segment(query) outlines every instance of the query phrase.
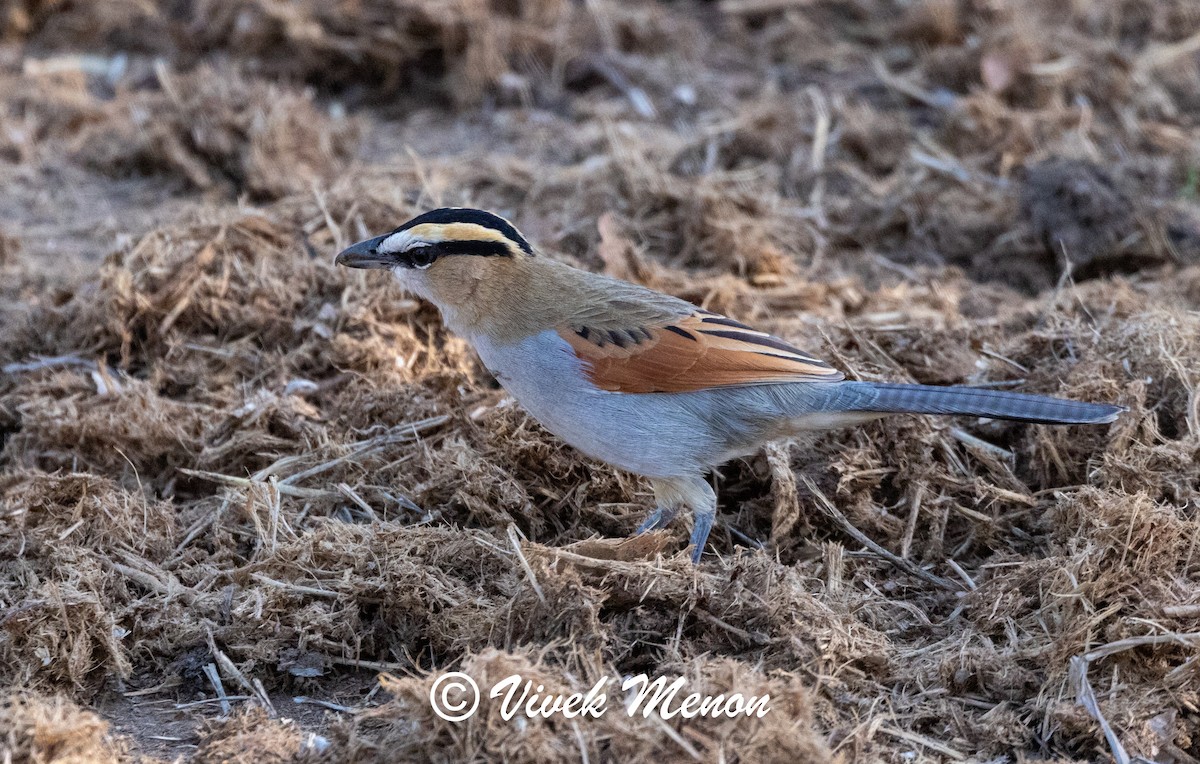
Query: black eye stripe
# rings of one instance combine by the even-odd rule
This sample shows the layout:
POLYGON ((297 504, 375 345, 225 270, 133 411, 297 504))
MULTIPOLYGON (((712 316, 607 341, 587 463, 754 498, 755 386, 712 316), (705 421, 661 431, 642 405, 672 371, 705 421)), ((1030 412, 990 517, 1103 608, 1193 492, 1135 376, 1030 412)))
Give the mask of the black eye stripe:
POLYGON ((426 267, 441 257, 455 255, 512 257, 512 251, 503 242, 468 240, 458 241, 454 240, 420 245, 403 252, 398 256, 408 267, 426 267))
POLYGON ((452 240, 441 242, 436 245, 439 255, 456 255, 512 257, 512 252, 507 245, 502 242, 496 241, 468 240, 452 240))

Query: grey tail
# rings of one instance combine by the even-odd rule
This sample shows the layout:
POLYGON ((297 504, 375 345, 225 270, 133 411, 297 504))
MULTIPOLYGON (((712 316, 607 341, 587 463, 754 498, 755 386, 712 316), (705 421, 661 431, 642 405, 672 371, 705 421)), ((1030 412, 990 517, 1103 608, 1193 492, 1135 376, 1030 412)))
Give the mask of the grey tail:
POLYGON ((1126 408, 1114 405, 1086 403, 1044 396, 978 388, 888 383, 853 382, 844 384, 854 387, 857 400, 847 407, 851 410, 890 413, 965 415, 1043 424, 1100 424, 1113 422, 1126 408))

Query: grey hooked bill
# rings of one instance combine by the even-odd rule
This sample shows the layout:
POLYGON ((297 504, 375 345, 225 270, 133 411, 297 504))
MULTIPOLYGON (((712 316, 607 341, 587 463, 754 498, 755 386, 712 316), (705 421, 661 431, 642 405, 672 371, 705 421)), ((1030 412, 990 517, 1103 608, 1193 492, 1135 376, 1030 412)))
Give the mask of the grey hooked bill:
POLYGON ((338 254, 335 259, 335 265, 343 265, 351 268, 368 269, 387 268, 396 265, 394 258, 390 255, 378 252, 379 246, 388 236, 384 235, 355 243, 338 254))

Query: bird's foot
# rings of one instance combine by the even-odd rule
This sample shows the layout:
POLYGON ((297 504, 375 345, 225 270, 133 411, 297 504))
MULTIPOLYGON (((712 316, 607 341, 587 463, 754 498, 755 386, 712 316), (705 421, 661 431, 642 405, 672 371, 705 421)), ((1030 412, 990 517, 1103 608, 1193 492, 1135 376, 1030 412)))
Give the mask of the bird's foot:
POLYGON ((691 558, 693 563, 698 564, 700 561, 715 519, 715 508, 706 512, 700 511, 695 513, 694 527, 689 541, 693 547, 691 558))
POLYGON ((663 478, 651 480, 658 507, 642 526, 639 532, 663 527, 671 520, 678 508, 689 508, 694 514, 694 528, 690 538, 693 548, 691 556, 693 562, 699 562, 715 519, 717 500, 713 488, 701 474, 671 478, 663 478))
POLYGON ((638 528, 636 533, 640 534, 651 531, 665 528, 672 521, 678 510, 677 506, 670 507, 660 506, 653 511, 638 528))

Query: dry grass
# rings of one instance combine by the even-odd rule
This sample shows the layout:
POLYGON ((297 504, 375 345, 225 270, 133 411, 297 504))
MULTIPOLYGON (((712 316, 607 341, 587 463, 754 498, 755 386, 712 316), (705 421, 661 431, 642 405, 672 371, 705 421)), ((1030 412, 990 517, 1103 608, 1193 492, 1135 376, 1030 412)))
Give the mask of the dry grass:
POLYGON ((41 697, 25 693, 8 695, 0 705, 0 744, 5 754, 5 761, 34 764, 53 762, 60 764, 104 764, 122 761, 123 747, 114 741, 108 730, 108 724, 94 713, 83 709, 62 697, 41 697))
POLYGON ((62 3, 0 1, 0 279, 0 668, 0 749, 14 761, 515 759, 520 760, 1086 761, 1125 756, 1180 763, 1200 760, 1200 518, 1200 215, 1196 206, 1200 143, 1200 16, 1189 1, 1105 0, 1067 5, 959 0, 678 4, 555 1, 62 3), (721 507, 711 555, 696 569, 682 555, 685 527, 625 542, 649 506, 644 484, 565 449, 510 401, 435 313, 375 275, 333 268, 333 251, 438 203, 497 208, 553 255, 666 290, 782 334, 861 377, 994 385, 1121 403, 1131 410, 1109 429, 903 418, 778 447, 720 470, 721 507), (659 723, 612 712, 601 720, 506 722, 488 701, 468 724, 438 720, 426 702, 436 673, 465 669, 483 684, 517 671, 554 689, 585 690, 603 675, 684 674, 697 691, 771 693, 774 710, 763 719, 659 723), (107 226, 74 225, 54 211, 87 209, 98 197, 121 213, 107 226), (147 214, 140 193, 164 200, 147 214))

